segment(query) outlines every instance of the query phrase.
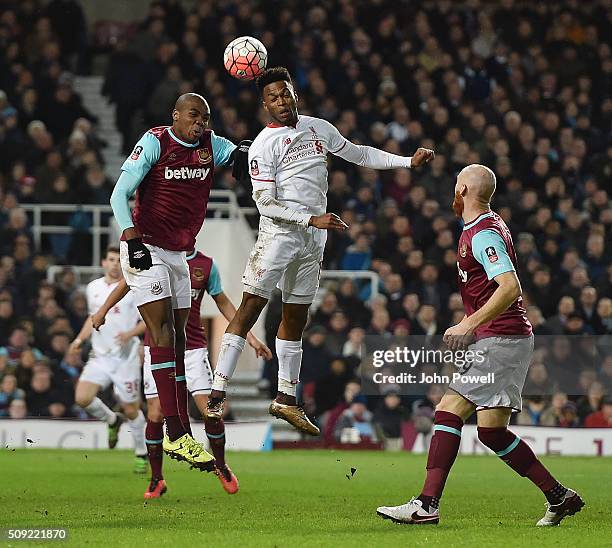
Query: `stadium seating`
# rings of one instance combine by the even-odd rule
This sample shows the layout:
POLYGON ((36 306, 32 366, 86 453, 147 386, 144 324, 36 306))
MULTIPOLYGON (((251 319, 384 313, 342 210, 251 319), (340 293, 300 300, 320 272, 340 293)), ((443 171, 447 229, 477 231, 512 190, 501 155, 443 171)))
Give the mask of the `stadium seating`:
MULTIPOLYGON (((83 294, 67 268, 52 285, 45 278, 49 265, 90 264, 91 254, 80 235, 88 230, 87 217, 57 212, 53 223, 73 226, 74 232, 46 237, 35 247, 31 222, 19 204, 107 204, 117 172, 104 174, 95 118, 84 108, 72 85, 71 73, 88 71, 87 54, 101 56, 107 67, 105 94, 115 105, 125 153, 147 127, 169 123, 170 106, 181 90, 194 89, 209 99, 215 131, 235 141, 255 136, 265 121, 253 84, 238 84, 223 73, 222 47, 245 28, 262 40, 270 52, 270 64, 289 67, 300 95, 300 111, 329 119, 349 139, 409 156, 419 145, 435 149, 436 158, 429 167, 413 171, 373 172, 330 158, 329 211, 336 211, 351 227, 347 233, 329 235, 324 269, 374 270, 380 277, 379 296, 371 300, 369 285, 350 281, 327 281, 304 341, 304 397, 308 410, 325 417, 328 436, 335 437, 331 420, 350 420, 345 411, 360 394, 346 386, 359 380, 371 337, 441 334, 457 320, 456 247, 461 227, 451 210, 455 174, 468 163, 479 162, 494 168, 499 182, 494 204, 511 229, 518 253, 524 296, 536 335, 612 335, 612 141, 612 56, 605 2, 596 0, 574 11, 575 2, 485 4, 482 10, 467 2, 426 3, 414 12, 405 2, 288 2, 272 12, 247 2, 202 3, 188 14, 176 3, 153 2, 148 17, 132 26, 106 21, 70 29, 59 23, 53 9, 31 11, 32 2, 0 4, 0 394, 0 416, 80 416, 73 404, 73 387, 84 358, 66 350, 87 315, 83 294), (81 36, 78 48, 70 35, 81 36), (96 39, 86 48, 88 33, 96 39), (122 39, 130 28, 130 43, 122 39)), ((522 424, 583 426, 612 392, 612 357, 582 363, 574 390, 531 399, 517 420, 522 424)), ((435 388, 420 398, 371 397, 366 400, 379 435, 398 438, 406 419, 425 428, 437 395, 435 388)), ((534 386, 555 377, 548 362, 538 355, 528 381, 534 386)), ((219 174, 218 187, 238 191, 240 205, 253 206, 248 192, 237 188, 228 173, 219 174)), ((269 309, 268 338, 273 341, 279 312, 276 301, 269 309)), ((275 362, 265 364, 262 386, 274 390, 275 362)))

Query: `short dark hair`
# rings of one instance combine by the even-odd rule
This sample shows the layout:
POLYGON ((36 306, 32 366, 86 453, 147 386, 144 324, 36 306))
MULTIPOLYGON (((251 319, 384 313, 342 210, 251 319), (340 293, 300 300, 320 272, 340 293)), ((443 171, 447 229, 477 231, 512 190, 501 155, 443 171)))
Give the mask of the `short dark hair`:
POLYGON ((268 84, 279 81, 285 81, 292 85, 292 80, 289 71, 284 67, 273 67, 263 71, 261 75, 257 77, 256 81, 256 85, 260 93, 263 93, 263 90, 268 84))
POLYGON ((110 253, 115 253, 119 254, 120 252, 120 250, 118 246, 114 245, 110 245, 106 248, 105 257, 110 253))

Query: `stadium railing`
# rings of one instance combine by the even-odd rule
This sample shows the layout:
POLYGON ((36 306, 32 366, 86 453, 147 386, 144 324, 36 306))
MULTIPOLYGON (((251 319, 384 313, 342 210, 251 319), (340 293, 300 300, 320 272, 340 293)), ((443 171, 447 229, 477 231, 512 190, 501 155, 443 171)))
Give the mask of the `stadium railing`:
POLYGON ((43 235, 66 234, 73 234, 78 229, 71 223, 66 225, 48 224, 44 221, 45 214, 53 213, 58 214, 69 214, 73 220, 75 213, 89 214, 87 231, 92 235, 92 265, 99 265, 101 258, 101 241, 103 234, 112 239, 119 239, 119 230, 112 216, 112 210, 110 205, 50 204, 19 204, 22 209, 31 214, 31 229, 36 249, 40 250, 43 235), (103 218, 108 219, 110 215, 110 219, 103 223, 103 218))
MULTIPOLYGON (((47 280, 52 284, 60 272, 66 268, 70 268, 77 274, 80 284, 85 284, 102 274, 100 263, 102 256, 102 237, 106 236, 109 241, 117 241, 121 233, 114 219, 110 205, 50 204, 20 204, 30 217, 31 229, 36 249, 41 249, 43 235, 70 234, 79 230, 87 232, 91 235, 92 263, 87 266, 74 266, 52 265, 47 272, 47 280), (76 213, 87 214, 85 225, 75 222, 59 225, 46 222, 45 214, 68 214, 73 221, 76 213)), ((234 192, 227 190, 212 190, 206 217, 236 219, 252 217, 257 214, 256 208, 240 208, 234 192)), ((322 270, 321 275, 322 280, 344 279, 363 280, 370 283, 369 301, 379 296, 379 275, 374 271, 322 270)))
POLYGON ((370 291, 368 301, 375 299, 379 294, 380 277, 376 272, 368 270, 366 271, 338 270, 321 270, 321 279, 338 279, 365 280, 370 282, 370 291))
MULTIPOLYGON (((102 237, 107 236, 110 241, 118 241, 120 234, 120 230, 114 219, 110 205, 51 204, 19 204, 29 214, 32 233, 36 249, 41 249, 43 235, 66 234, 71 234, 77 231, 87 232, 91 235, 92 255, 91 266, 96 267, 100 265, 102 251, 102 237), (45 218, 46 214, 65 214, 71 220, 67 223, 59 225, 47 222, 45 218), (78 221, 75 214, 83 214, 87 217, 78 221)), ((236 219, 244 216, 233 192, 226 190, 212 190, 206 217, 236 219)))

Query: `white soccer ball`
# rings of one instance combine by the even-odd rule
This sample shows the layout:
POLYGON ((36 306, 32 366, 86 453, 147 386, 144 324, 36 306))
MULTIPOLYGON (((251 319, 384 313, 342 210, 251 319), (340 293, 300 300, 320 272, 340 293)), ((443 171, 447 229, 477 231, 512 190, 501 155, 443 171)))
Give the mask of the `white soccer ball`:
POLYGON ((227 45, 224 54, 224 65, 229 74, 238 79, 243 80, 252 80, 261 74, 266 67, 267 63, 267 52, 265 47, 258 39, 248 36, 242 36, 234 40, 227 45))

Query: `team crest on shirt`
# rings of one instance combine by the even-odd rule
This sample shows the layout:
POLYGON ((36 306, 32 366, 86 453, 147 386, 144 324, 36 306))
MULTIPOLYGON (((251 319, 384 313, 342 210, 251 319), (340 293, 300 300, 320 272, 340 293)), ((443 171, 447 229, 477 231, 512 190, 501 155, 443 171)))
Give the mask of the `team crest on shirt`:
POLYGON ((139 157, 143 149, 143 147, 139 145, 135 147, 130 157, 131 160, 138 160, 139 157))
POLYGON ((168 157, 169 161, 173 161, 176 160, 176 154, 172 152, 173 153, 170 153, 168 157))
POLYGON ((290 145, 291 143, 291 138, 289 137, 287 137, 284 142, 285 145, 290 145))
POLYGON ((250 163, 250 171, 252 176, 256 176, 260 174, 259 170, 258 163, 256 159, 252 159, 250 163))
POLYGON ((197 281, 202 281, 204 278, 204 274, 202 269, 200 268, 194 268, 193 273, 193 278, 197 281))
POLYGON ((198 159, 201 164, 206 164, 210 163, 212 159, 210 154, 208 150, 206 149, 198 149, 197 151, 198 155, 198 159))
POLYGON ((152 282, 150 288, 151 292, 153 295, 157 295, 161 294, 163 290, 161 282, 157 281, 156 282, 152 282))
POLYGON ((485 251, 490 262, 494 263, 498 261, 498 256, 494 247, 492 246, 486 248, 485 251))
POLYGON ((463 242, 460 247, 460 256, 463 258, 465 258, 467 254, 467 244, 464 242, 463 242))

